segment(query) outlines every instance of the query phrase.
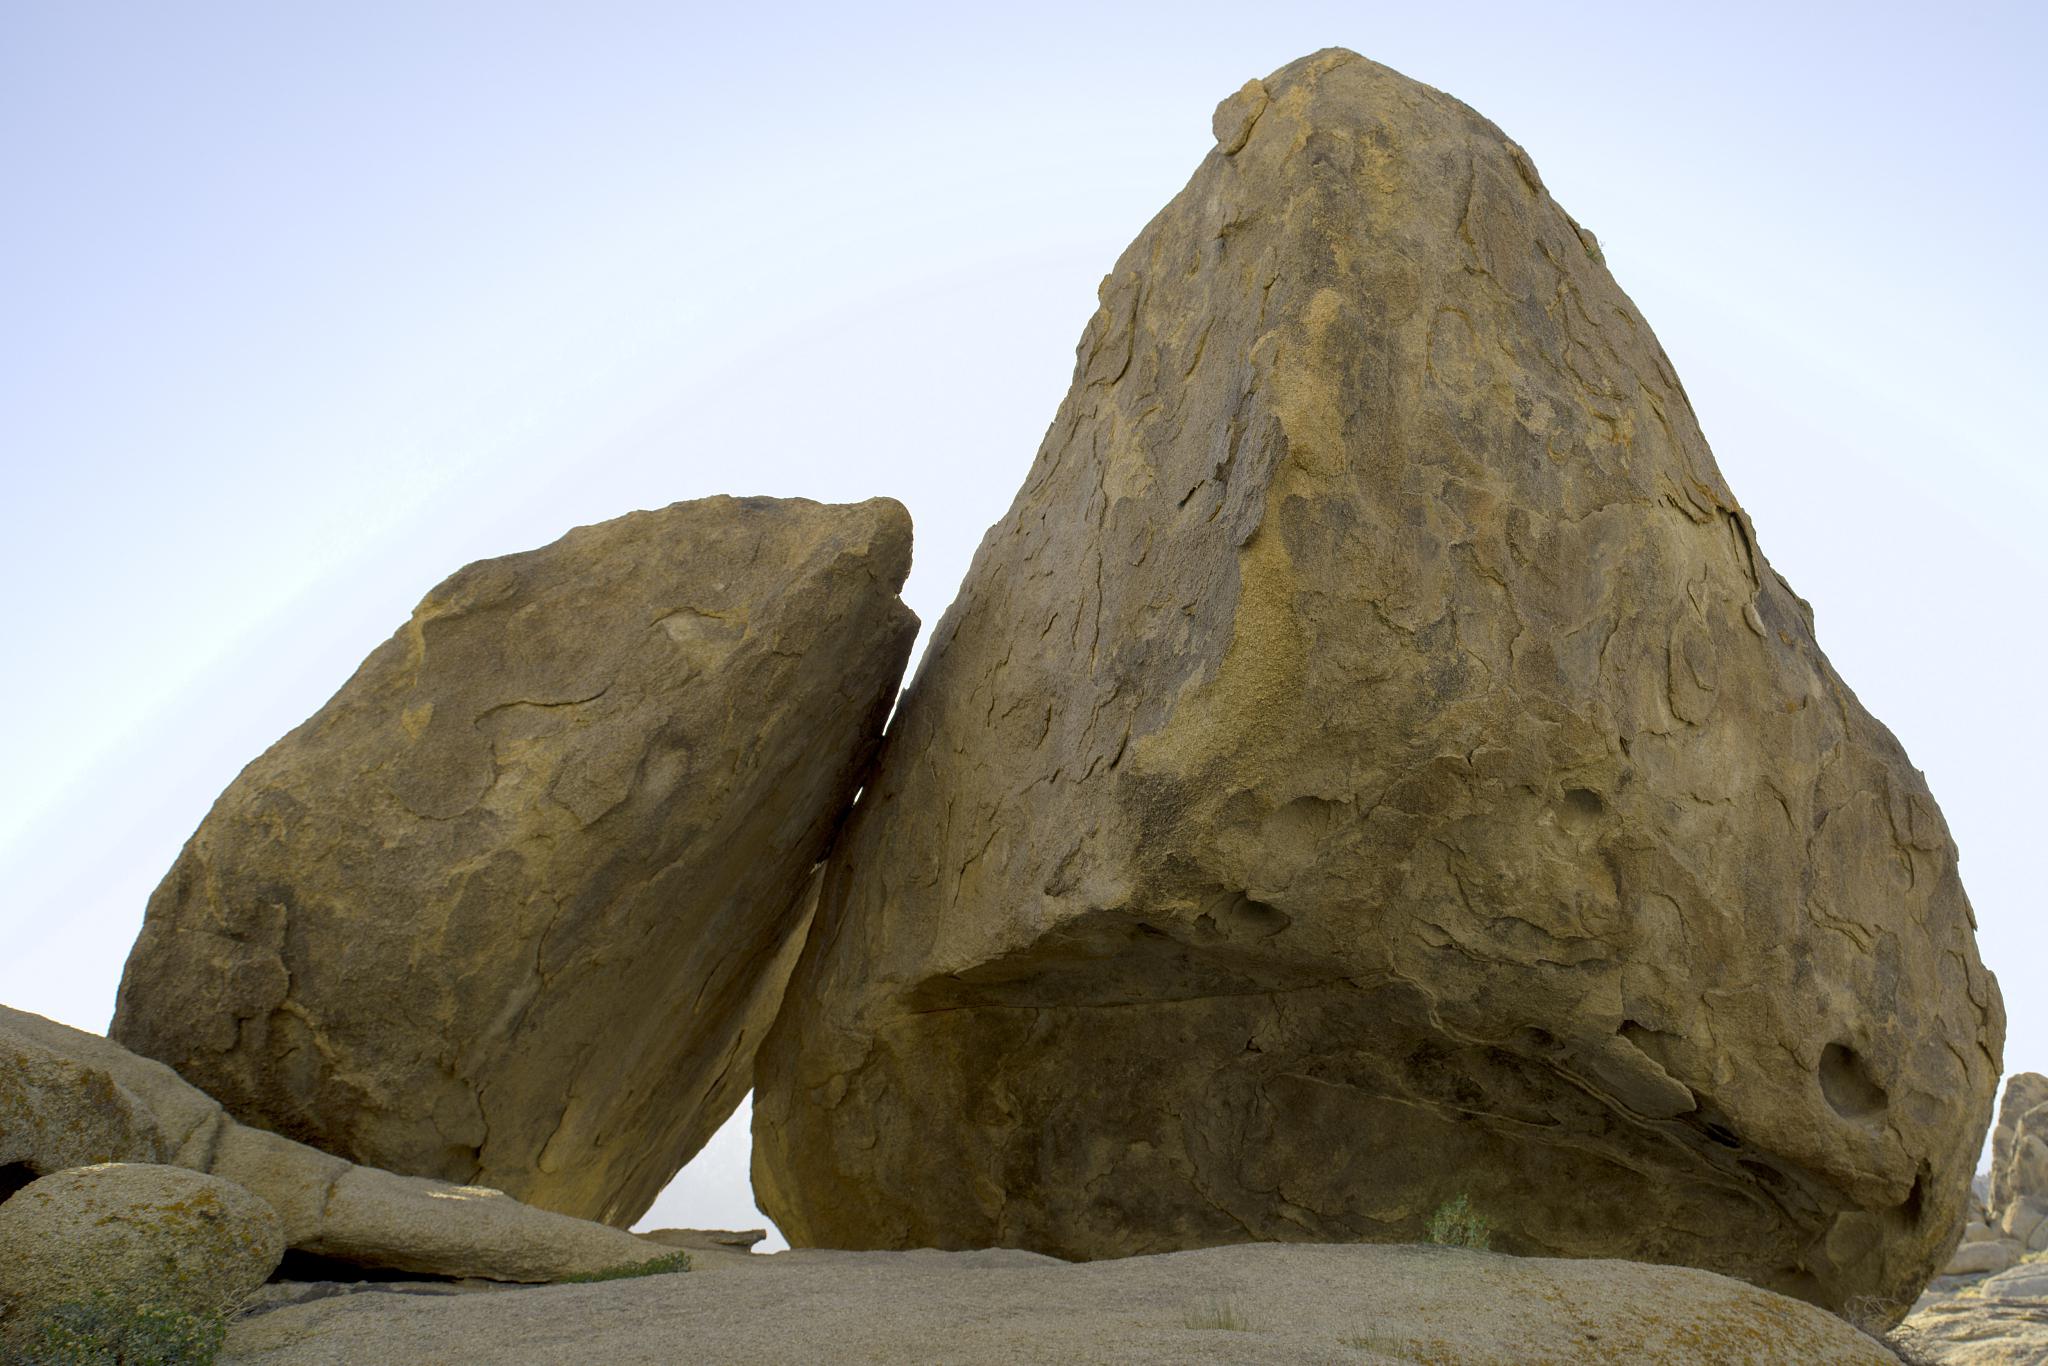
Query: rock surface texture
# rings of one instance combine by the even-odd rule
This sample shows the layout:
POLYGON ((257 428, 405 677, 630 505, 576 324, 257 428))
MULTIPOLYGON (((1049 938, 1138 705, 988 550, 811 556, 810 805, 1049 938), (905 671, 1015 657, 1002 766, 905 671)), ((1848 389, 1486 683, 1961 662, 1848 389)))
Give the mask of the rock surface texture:
POLYGON ((1692 1264, 1815 1301, 1897 1317, 1954 1245, 2003 1050, 2003 1006, 1979 956, 1949 834, 1921 776, 1820 654, 1808 608, 1768 565, 1652 332, 1514 142, 1461 103, 1348 52, 1324 51, 1247 86, 1216 110, 1217 147, 1116 264, 1079 346, 1074 382, 1010 511, 987 535, 898 715, 877 772, 828 865, 816 926, 757 1065, 755 1182, 765 1210, 798 1246, 1009 1246, 1086 1259, 1244 1241, 1415 1241, 1438 1205, 1464 1193, 1507 1251, 1692 1264))
POLYGON ((38 1178, 0 1205, 0 1303, 9 1321, 101 1293, 128 1305, 149 1304, 201 1314, 231 1313, 276 1270, 285 1248, 280 1218, 267 1203, 232 1181, 174 1166, 106 1162, 38 1178))
POLYGON ((623 1226, 635 1220, 748 1091, 752 1053, 781 996, 816 865, 868 767, 917 627, 897 594, 910 562, 910 520, 899 503, 712 498, 577 529, 543 549, 470 565, 439 586, 319 712, 247 767, 221 797, 153 897, 122 983, 112 1036, 173 1066, 244 1121, 390 1171, 495 1187, 539 1206, 623 1226))
POLYGON ((253 1192, 278 1213, 288 1248, 352 1264, 438 1276, 546 1282, 660 1257, 669 1249, 612 1227, 528 1206, 496 1191, 398 1175, 354 1164, 232 1119, 212 1100, 162 1064, 130 1053, 110 1041, 31 1014, 0 1007, 0 1098, 19 1086, 10 1059, 29 1059, 28 1076, 69 1075, 79 1095, 93 1099, 111 1119, 88 1144, 97 1161, 162 1162, 223 1177, 253 1192))
POLYGON ((1071 1266, 1021 1252, 793 1253, 753 1258, 756 1268, 474 1296, 349 1295, 276 1310, 235 1323, 222 1361, 229 1366, 352 1366, 365 1362, 461 1362, 468 1366, 525 1366, 534 1362, 602 1362, 610 1366, 666 1366, 677 1361, 944 1363, 957 1366, 1069 1363, 1458 1363, 1464 1366, 1748 1366, 1764 1363, 1894 1366, 1893 1355, 1847 1324, 1808 1305, 1696 1270, 1601 1261, 1535 1261, 1434 1247, 1262 1247, 1223 1248, 1071 1266))
POLYGON ((35 1179, 68 1169, 116 1161, 155 1163, 168 1157, 157 1121, 149 1106, 103 1072, 8 1031, 5 1015, 0 1015, 0 1201, 35 1179))
POLYGON ((1994 1131, 1989 1210, 1991 1225, 2027 1251, 2048 1250, 2048 1078, 2036 1073, 2016 1073, 2007 1079, 1994 1131))
POLYGON ((2038 1285, 1998 1286, 2001 1277, 1993 1277, 1972 1294, 1957 1295, 1916 1310, 1890 1337, 1913 1355, 1906 1359, 1929 1366, 2039 1366, 2048 1360, 2048 1299, 2040 1298, 2046 1287, 2038 1285), (2031 1289, 2034 1293, 2019 1295, 2008 1293, 2012 1289, 2031 1289))

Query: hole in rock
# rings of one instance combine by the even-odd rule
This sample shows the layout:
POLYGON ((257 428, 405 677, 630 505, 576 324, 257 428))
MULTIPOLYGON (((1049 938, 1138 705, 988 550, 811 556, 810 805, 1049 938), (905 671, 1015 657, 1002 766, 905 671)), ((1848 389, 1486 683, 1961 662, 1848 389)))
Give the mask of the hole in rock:
POLYGON ((1844 1043, 1836 1042, 1828 1045, 1823 1051, 1818 1074, 1824 1096, 1831 1107, 1844 1118, 1864 1119, 1884 1111, 1888 1100, 1887 1093, 1870 1072, 1867 1065, 1857 1052, 1844 1043))
POLYGON ((297 1250, 287 1250, 271 1279, 309 1282, 368 1283, 399 1282, 449 1282, 455 1278, 365 1265, 345 1260, 297 1250))
POLYGON ((26 1163, 18 1163, 0 1165, 0 1202, 3 1202, 25 1186, 38 1178, 39 1173, 26 1163))
POLYGON ((1907 1220, 1918 1224, 1923 1213, 1926 1191, 1926 1185, 1931 1172, 1924 1162, 1920 1168, 1906 1198, 1897 1209, 1907 1220))
POLYGON ((1606 813, 1607 803, 1600 794, 1590 789, 1581 787, 1568 789, 1564 792, 1559 811, 1560 822, 1569 830, 1578 831, 1587 830, 1599 822, 1606 813))

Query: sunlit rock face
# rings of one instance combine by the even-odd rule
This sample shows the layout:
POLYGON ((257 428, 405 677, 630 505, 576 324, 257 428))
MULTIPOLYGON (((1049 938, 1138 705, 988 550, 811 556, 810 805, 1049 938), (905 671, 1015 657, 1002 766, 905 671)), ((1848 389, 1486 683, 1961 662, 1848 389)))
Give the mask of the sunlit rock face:
POLYGON ((579 528, 543 549, 470 565, 440 585, 317 714, 252 763, 224 793, 155 894, 121 986, 113 1037, 174 1067, 242 1119, 372 1167, 497 1188, 546 1209, 628 1226, 746 1095, 754 1050, 777 1006, 814 894, 813 873, 871 761, 918 625, 897 594, 909 568, 911 527, 900 503, 711 498, 579 528))
POLYGON ((1438 1205, 1463 1193, 1509 1251, 1689 1263, 1879 1318, 1900 1311, 1953 1244, 2001 1060, 2003 1008, 1978 955, 1951 839, 1921 776, 1820 654, 1809 609, 1768 565, 1652 332, 1516 143, 1461 103, 1351 53, 1328 50, 1247 85, 1215 111, 1216 147, 1106 277, 1065 399, 1011 511, 987 533, 828 870, 815 933, 757 1065, 755 1186, 793 1243, 848 1247, 1013 1246, 1086 1259, 1252 1240, 1415 1240, 1438 1205))

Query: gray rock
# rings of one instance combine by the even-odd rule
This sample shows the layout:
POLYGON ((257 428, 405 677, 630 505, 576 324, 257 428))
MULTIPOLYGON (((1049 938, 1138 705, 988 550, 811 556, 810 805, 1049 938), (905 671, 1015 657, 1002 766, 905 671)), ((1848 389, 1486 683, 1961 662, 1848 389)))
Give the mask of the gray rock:
POLYGON ((1896 1366, 1891 1354, 1848 1324, 1811 1306, 1698 1270, 1595 1260, 1527 1260, 1440 1248, 1261 1245, 1071 1265, 1018 1253, 793 1253, 753 1259, 765 1265, 744 1275, 668 1276, 486 1296, 420 1297, 358 1295, 276 1310, 234 1325, 223 1361, 231 1366, 352 1366, 365 1362, 461 1361, 466 1366, 528 1366, 535 1362, 601 1362, 611 1366, 666 1366, 677 1361, 947 1363, 951 1366, 1016 1366, 1020 1363, 1381 1363, 1430 1361, 1489 1366, 1568 1361, 1578 1366, 1723 1366, 1767 1362, 1896 1366))
POLYGON ((60 1304, 88 1301, 98 1294, 126 1306, 152 1305, 195 1314, 225 1314, 236 1310, 279 1264, 284 1248, 281 1223, 269 1204, 231 1181, 173 1166, 124 1163, 106 1163, 57 1172, 30 1183, 0 1206, 0 1298, 11 1333, 60 1304))
POLYGON ((1902 1358, 1919 1366, 2039 1366, 2048 1360, 2048 1309, 2036 1301, 1996 1300, 1966 1294, 1918 1309, 1888 1339, 1911 1354, 1902 1358))
POLYGON ((222 795, 155 894, 123 978, 112 1037, 174 1067, 242 1120, 369 1166, 504 1190, 534 1205, 624 1226, 636 1219, 749 1090, 752 1052, 773 1014, 807 919, 812 871, 862 780, 918 625, 897 595, 911 559, 908 514, 887 498, 841 507, 799 500, 710 498, 577 529, 545 548, 470 565, 439 585, 322 709, 248 766, 222 795))
POLYGON ((792 1243, 841 1247, 1012 1246, 1087 1259, 1250 1240, 1415 1241, 1443 1203, 1467 1195, 1505 1251, 1691 1263, 1839 1308, 1876 1302, 1895 1318, 1953 1249, 2001 1062, 2004 1010, 1978 954, 1952 841, 1921 774, 1822 656, 1808 608, 1771 568, 1651 330, 1515 142, 1456 99, 1335 49, 1289 65, 1218 111, 1216 146, 1105 279, 1063 404, 1009 513, 988 532, 899 712, 875 777, 834 852, 811 941, 757 1066, 755 1187, 792 1243))
POLYGON ((1993 1299, 2023 1299, 2048 1301, 2048 1263, 2035 1262, 2018 1265, 1987 1278, 1979 1287, 1982 1296, 1993 1299))
POLYGON ((61 1056, 26 1039, 0 1034, 0 1201, 32 1179, 76 1167, 111 1162, 161 1163, 169 1154, 150 1107, 98 1069, 61 1056))
MULTIPOLYGON (((2048 1189, 2027 1180, 2021 1170, 2018 1149, 2021 1123, 2030 1112, 2048 1105, 2048 1076, 2030 1072, 2018 1072, 2006 1078, 1992 1135, 1992 1157, 1987 1202, 1993 1216, 2001 1216, 2016 1201, 2025 1196, 2038 1196, 2048 1203, 2048 1189)), ((2037 1163, 2031 1168, 2031 1174, 2039 1176, 2037 1163)))
POLYGON ((0 1087, 6 1086, 5 1060, 15 1056, 53 1057, 72 1068, 89 1094, 123 1093, 149 1108, 138 1120, 152 1123, 173 1164, 228 1179, 263 1199, 280 1219, 287 1247, 360 1265, 431 1275, 513 1281, 550 1281, 661 1257, 666 1249, 612 1227, 528 1206, 493 1190, 407 1177, 347 1162, 279 1136, 236 1123, 214 1102, 160 1063, 130 1054, 115 1043, 28 1013, 0 1007, 0 1087))
POLYGON ((2010 1240, 1997 1239, 1991 1240, 1966 1241, 1958 1247, 1942 1271, 1942 1275, 1979 1275, 2002 1272, 2011 1267, 2018 1261, 2023 1250, 2022 1246, 2010 1240))

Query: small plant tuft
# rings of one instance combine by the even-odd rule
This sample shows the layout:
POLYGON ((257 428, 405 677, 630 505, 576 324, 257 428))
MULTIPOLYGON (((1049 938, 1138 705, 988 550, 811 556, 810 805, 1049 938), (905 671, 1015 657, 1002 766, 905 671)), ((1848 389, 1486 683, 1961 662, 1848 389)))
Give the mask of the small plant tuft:
POLYGON ((1487 1220, 1472 1210, 1467 1196, 1462 1193, 1455 1198, 1440 1205, 1429 1219, 1427 1234, 1430 1242, 1434 1245, 1460 1247, 1483 1251, 1490 1250, 1491 1230, 1487 1220))
POLYGON ((629 1263, 594 1271, 562 1277, 557 1283, 593 1283, 685 1272, 690 1269, 690 1259, 686 1252, 678 1251, 643 1262, 629 1263))
POLYGON ((1183 1321, 1185 1327, 1195 1330, 1217 1330, 1239 1332, 1251 1331, 1250 1319, 1233 1303, 1221 1300, 1211 1300, 1201 1307, 1188 1312, 1183 1321))
POLYGON ((5 1366, 212 1366, 225 1340, 227 1326, 224 1316, 195 1313, 159 1304, 135 1304, 103 1291, 83 1300, 64 1301, 32 1312, 10 1327, 0 1357, 5 1366))

